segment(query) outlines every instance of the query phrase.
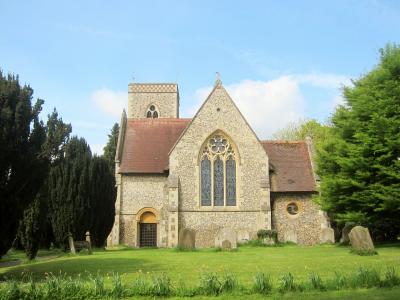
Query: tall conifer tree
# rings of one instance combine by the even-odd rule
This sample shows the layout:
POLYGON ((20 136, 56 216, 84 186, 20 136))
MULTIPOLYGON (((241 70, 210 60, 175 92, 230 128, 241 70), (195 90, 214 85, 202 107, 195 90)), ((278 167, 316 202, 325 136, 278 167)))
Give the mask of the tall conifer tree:
POLYGON ((376 239, 396 239, 400 232, 400 83, 400 47, 395 45, 388 45, 381 53, 380 63, 369 73, 354 82, 354 86, 345 88, 344 93, 346 104, 338 108, 334 114, 332 120, 333 125, 332 134, 320 152, 318 161, 319 171, 322 180, 321 191, 321 203, 325 209, 333 215, 340 222, 351 221, 369 226, 376 239))

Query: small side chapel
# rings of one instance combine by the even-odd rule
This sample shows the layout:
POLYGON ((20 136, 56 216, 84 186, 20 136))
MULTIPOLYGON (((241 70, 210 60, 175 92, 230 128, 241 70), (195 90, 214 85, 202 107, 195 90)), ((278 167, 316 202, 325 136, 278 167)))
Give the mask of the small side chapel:
POLYGON ((313 245, 324 241, 324 230, 330 226, 326 215, 311 199, 316 192, 317 182, 314 170, 312 141, 264 141, 259 139, 218 79, 213 89, 192 119, 179 118, 179 91, 176 83, 128 84, 128 113, 122 112, 116 157, 116 173, 117 193, 115 223, 108 239, 108 246, 123 244, 135 247, 176 247, 183 232, 189 230, 196 247, 215 247, 227 240, 234 244, 256 238, 257 231, 261 229, 276 229, 279 241, 291 241, 299 244, 313 245))

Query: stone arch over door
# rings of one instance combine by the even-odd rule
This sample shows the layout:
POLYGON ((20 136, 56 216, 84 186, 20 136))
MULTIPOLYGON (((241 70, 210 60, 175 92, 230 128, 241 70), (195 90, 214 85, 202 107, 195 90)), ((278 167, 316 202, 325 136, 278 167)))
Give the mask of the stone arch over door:
POLYGON ((156 209, 149 207, 140 209, 136 215, 137 231, 138 232, 137 239, 137 245, 140 247, 158 247, 159 228, 158 223, 159 225, 159 213, 156 209))

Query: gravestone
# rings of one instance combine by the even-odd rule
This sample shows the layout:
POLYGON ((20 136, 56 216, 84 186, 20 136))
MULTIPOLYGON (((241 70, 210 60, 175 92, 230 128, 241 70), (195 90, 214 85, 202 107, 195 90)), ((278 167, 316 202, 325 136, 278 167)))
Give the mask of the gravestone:
POLYGON ((351 230, 354 226, 354 223, 347 222, 343 228, 341 234, 340 242, 344 244, 349 244, 350 240, 349 238, 349 234, 351 230))
POLYGON ((248 231, 246 230, 239 230, 237 233, 237 242, 240 243, 247 243, 250 239, 250 235, 248 231))
POLYGON ((375 252, 374 245, 371 238, 368 228, 367 228, 360 226, 356 226, 350 231, 349 235, 350 243, 353 249, 357 251, 374 252, 375 252))
POLYGON ((215 239, 215 247, 220 247, 224 248, 223 244, 224 242, 226 246, 228 241, 229 242, 231 246, 231 248, 237 248, 237 236, 235 231, 230 228, 222 228, 218 233, 215 239))
POLYGON ((286 242, 290 242, 297 243, 297 234, 294 229, 291 229, 287 230, 284 234, 284 241, 286 242))
POLYGON ((228 240, 224 240, 222 243, 222 248, 227 249, 231 249, 232 247, 232 245, 230 241, 228 240))
POLYGON ((335 241, 334 234, 334 230, 332 228, 326 227, 328 228, 323 228, 321 229, 320 238, 320 243, 334 243, 335 241))
POLYGON ((184 228, 179 231, 179 246, 185 248, 195 248, 195 246, 196 232, 193 230, 189 228, 184 228))

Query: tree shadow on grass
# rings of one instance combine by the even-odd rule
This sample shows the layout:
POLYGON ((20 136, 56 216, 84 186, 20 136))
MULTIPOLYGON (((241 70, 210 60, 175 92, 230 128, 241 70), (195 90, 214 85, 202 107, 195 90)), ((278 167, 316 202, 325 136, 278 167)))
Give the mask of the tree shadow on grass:
POLYGON ((63 257, 63 258, 50 261, 45 261, 34 263, 29 263, 9 268, 0 274, 0 281, 13 280, 21 281, 22 280, 31 279, 38 280, 46 278, 47 274, 59 275, 88 277, 98 273, 102 275, 110 275, 114 273, 124 274, 125 273, 134 273, 139 270, 150 271, 156 271, 160 268, 150 260, 133 258, 123 258, 107 257, 97 258, 87 255, 89 256, 63 257))

